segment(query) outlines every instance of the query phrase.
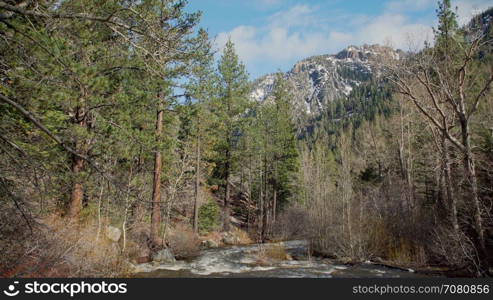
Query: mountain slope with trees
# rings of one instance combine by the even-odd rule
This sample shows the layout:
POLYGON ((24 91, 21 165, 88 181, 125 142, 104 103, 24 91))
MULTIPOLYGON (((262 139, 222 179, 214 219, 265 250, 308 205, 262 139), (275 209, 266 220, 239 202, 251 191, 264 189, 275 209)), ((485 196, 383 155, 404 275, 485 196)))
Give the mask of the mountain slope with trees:
POLYGON ((313 254, 354 263, 367 260, 419 269, 439 268, 455 275, 480 276, 491 274, 493 241, 492 200, 493 137, 491 9, 475 17, 467 27, 460 28, 449 0, 440 1, 434 43, 415 53, 406 53, 377 45, 347 48, 336 55, 323 55, 302 60, 289 73, 273 73, 252 83, 230 40, 216 62, 209 36, 200 26, 200 13, 186 13, 186 0, 103 1, 13 1, 0 1, 0 187, 0 274, 4 277, 114 277, 127 275, 135 264, 146 262, 162 263, 197 256, 202 248, 252 242, 261 243, 274 240, 307 239, 313 254))

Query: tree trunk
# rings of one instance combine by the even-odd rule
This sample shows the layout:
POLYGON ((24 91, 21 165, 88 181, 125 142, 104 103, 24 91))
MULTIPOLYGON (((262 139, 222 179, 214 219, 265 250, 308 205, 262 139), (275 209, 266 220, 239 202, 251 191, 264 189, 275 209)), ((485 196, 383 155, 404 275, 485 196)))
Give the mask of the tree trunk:
POLYGON ((260 171, 260 183, 259 187, 260 191, 259 201, 260 201, 259 205, 260 211, 259 209, 258 226, 258 231, 260 238, 261 243, 263 240, 262 232, 263 228, 264 214, 264 200, 263 181, 263 175, 261 169, 260 171))
POLYGON ((273 192, 273 197, 271 202, 270 203, 270 214, 268 230, 268 234, 270 237, 273 233, 276 216, 277 196, 277 191, 274 187, 273 192))
POLYGON ((193 228, 195 233, 198 233, 198 220, 199 208, 200 186, 200 158, 201 154, 200 141, 200 136, 199 133, 197 137, 196 156, 196 169, 195 188, 195 192, 194 209, 193 228))
POLYGON ((347 240, 349 244, 349 249, 350 257, 354 257, 353 227, 352 224, 352 206, 353 190, 351 174, 350 157, 349 158, 350 152, 350 143, 345 137, 341 143, 341 160, 342 164, 341 185, 342 192, 343 204, 346 208, 345 210, 347 226, 347 240))
MULTIPOLYGON (((75 218, 79 216, 82 209, 82 205, 84 196, 84 187, 82 179, 79 174, 84 170, 85 162, 81 157, 72 154, 72 160, 71 169, 73 178, 73 182, 68 212, 68 217, 75 218)), ((83 109, 78 108, 74 117, 78 126, 83 128, 87 127, 86 115, 83 109)), ((83 143, 80 139, 76 137, 74 148, 76 152, 84 156, 87 154, 83 143)))
POLYGON ((251 155, 249 155, 249 159, 248 178, 248 192, 247 190, 248 195, 248 199, 247 203, 248 207, 247 212, 247 232, 250 232, 251 214, 251 208, 252 192, 251 188, 252 184, 252 179, 251 172, 252 168, 251 155))
POLYGON ((277 203, 277 190, 278 184, 277 179, 278 181, 277 159, 276 162, 274 164, 274 174, 275 182, 273 185, 273 194, 271 216, 271 227, 270 229, 272 234, 272 232, 273 228, 272 228, 276 221, 277 203))
POLYGON ((416 209, 414 191, 413 174, 412 170, 413 168, 411 138, 410 130, 410 126, 409 125, 407 133, 407 137, 408 153, 406 163, 406 175, 408 188, 409 198, 409 203, 412 215, 413 223, 414 224, 416 224, 416 209))
POLYGON ((461 122, 462 140, 464 147, 464 166, 467 177, 468 177, 471 189, 471 196, 474 208, 474 225, 476 232, 481 255, 480 260, 481 268, 486 268, 487 264, 485 261, 487 261, 488 254, 486 248, 484 233, 483 223, 481 211, 481 206, 479 196, 477 178, 475 167, 475 163, 473 154, 471 148, 469 126, 467 118, 462 117, 460 121, 461 122))
POLYGON ((161 182, 162 160, 162 155, 160 147, 163 125, 163 118, 164 112, 160 104, 159 105, 156 122, 156 141, 158 145, 158 148, 155 153, 154 175, 153 182, 152 208, 151 213, 151 231, 150 236, 151 240, 154 245, 161 246, 162 244, 159 233, 161 224, 161 182))
POLYGON ((273 199, 272 217, 272 222, 275 223, 276 221, 277 204, 277 190, 274 190, 273 199))
POLYGON ((74 180, 71 193, 69 209, 68 216, 72 218, 78 217, 82 209, 82 204, 83 200, 84 190, 83 184, 80 178, 78 178, 80 174, 84 167, 84 160, 77 156, 73 156, 72 161, 72 165, 71 169, 74 180))
POLYGON ((229 232, 230 228, 230 218, 231 214, 230 209, 230 178, 232 158, 231 157, 232 146, 231 139, 233 129, 231 124, 233 116, 232 113, 231 100, 232 102, 232 93, 230 85, 228 88, 227 105, 227 115, 228 117, 226 121, 227 129, 226 137, 227 147, 226 155, 225 176, 225 196, 223 208, 223 232, 229 232))
POLYGON ((269 202, 267 198, 267 185, 265 185, 264 199, 263 202, 264 206, 263 211, 263 220, 262 225, 263 223, 262 230, 262 241, 265 241, 267 234, 269 223, 269 202))
MULTIPOLYGON (((231 154, 229 148, 226 154, 226 156, 227 161, 226 162, 225 191, 225 195, 223 211, 223 231, 225 232, 229 232, 230 230, 230 218, 231 214, 230 209, 230 196, 231 190, 230 192, 231 187, 230 182, 231 154)), ((229 145, 229 140, 228 143, 229 145)))
POLYGON ((457 213, 457 202, 454 193, 453 189, 453 185, 451 176, 450 161, 450 157, 446 138, 442 135, 442 144, 443 166, 444 172, 447 201, 450 206, 450 216, 453 228, 456 235, 460 234, 459 233, 459 229, 457 213))
POLYGON ((262 238, 262 241, 265 241, 268 224, 268 216, 269 212, 268 205, 268 196, 267 198, 268 192, 268 188, 267 181, 268 183, 267 162, 267 158, 265 154, 264 156, 264 174, 263 183, 264 187, 263 200, 263 213, 262 230, 261 234, 262 238))

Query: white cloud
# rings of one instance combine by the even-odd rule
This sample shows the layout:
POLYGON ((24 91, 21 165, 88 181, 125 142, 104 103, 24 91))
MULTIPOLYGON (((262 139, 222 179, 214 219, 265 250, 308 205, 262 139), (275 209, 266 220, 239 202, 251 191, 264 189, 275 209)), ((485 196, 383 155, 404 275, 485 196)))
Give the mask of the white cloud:
POLYGON ((277 5, 281 3, 283 1, 281 0, 258 0, 256 1, 263 5, 269 5, 267 6, 273 5, 277 5))
POLYGON ((458 8, 458 16, 460 25, 463 25, 469 22, 473 16, 478 14, 487 9, 493 6, 492 0, 459 0, 453 1, 453 5, 458 8))
POLYGON ((419 11, 430 8, 431 7, 436 5, 437 1, 438 0, 394 0, 387 3, 385 9, 389 12, 400 12, 419 11))
POLYGON ((401 14, 384 14, 374 19, 368 24, 362 28, 355 34, 354 38, 356 42, 373 44, 374 43, 386 44, 390 43, 391 46, 406 50, 415 50, 423 47, 425 41, 431 41, 433 37, 433 33, 431 27, 428 25, 415 23, 411 22, 407 17, 401 14))
POLYGON ((304 30, 313 25, 313 16, 314 8, 306 5, 295 6, 288 10, 279 12, 270 16, 266 25, 262 27, 244 26, 239 26, 228 32, 220 33, 217 38, 217 43, 221 49, 229 38, 234 42, 238 53, 241 59, 248 63, 268 60, 276 62, 282 62, 287 60, 309 56, 318 53, 323 53, 327 46, 330 42, 328 34, 321 31, 307 32, 304 30), (301 30, 291 30, 293 27, 301 30))
MULTIPOLYGON (((438 0, 393 0, 388 2, 385 7, 387 12, 401 12, 420 11, 430 9, 436 9, 438 0)), ((485 10, 488 8, 493 6, 492 0, 452 0, 452 5, 455 10, 457 6, 459 18, 468 22, 472 16, 485 10)))
MULTIPOLYGON (((421 48, 425 41, 432 41, 433 37, 432 26, 436 21, 428 13, 428 19, 413 20, 406 13, 412 10, 432 10, 436 5, 436 0, 393 0, 388 2, 380 16, 358 15, 344 15, 338 14, 332 18, 325 15, 320 14, 316 6, 304 5, 297 5, 273 14, 267 18, 264 25, 256 26, 239 26, 228 32, 220 33, 217 38, 217 46, 221 49, 230 37, 235 44, 239 57, 248 65, 284 65, 313 55, 335 53, 349 45, 372 44, 376 43, 389 45, 405 50, 416 50, 421 48), (334 24, 344 24, 342 28, 330 27, 334 24), (327 22, 328 18, 332 23, 327 22)), ((480 10, 487 8, 490 0, 456 0, 452 4, 459 6, 459 17, 468 19, 480 10)), ((274 3, 283 0, 258 0, 265 2, 274 3)))
POLYGON ((282 27, 289 28, 297 26, 308 26, 313 25, 317 18, 313 18, 313 14, 316 8, 308 5, 296 5, 287 10, 278 12, 268 17, 269 27, 282 27))
POLYGON ((287 28, 279 27, 272 27, 267 31, 250 26, 242 26, 235 28, 232 32, 218 34, 217 43, 222 47, 230 37, 235 44, 236 49, 241 59, 248 63, 266 60, 276 62, 281 62, 292 59, 306 57, 318 53, 322 53, 326 48, 328 43, 330 42, 329 37, 321 33, 302 34, 298 32, 290 33, 287 28))
POLYGON ((405 16, 398 14, 385 14, 375 18, 363 18, 362 22, 353 22, 358 25, 356 31, 346 32, 327 29, 317 26, 320 22, 320 18, 315 14, 316 8, 306 5, 293 6, 288 10, 276 13, 270 16, 266 25, 261 27, 247 26, 239 26, 228 32, 220 33, 217 38, 218 45, 221 49, 229 38, 234 42, 239 55, 247 64, 265 61, 281 62, 289 60, 298 59, 317 54, 330 53, 340 50, 350 44, 377 43, 384 43, 391 40, 395 47, 407 49, 409 45, 408 38, 414 38, 419 39, 418 44, 422 45, 424 38, 431 34, 431 29, 425 25, 411 23, 405 16))
POLYGON ((271 8, 279 6, 285 2, 285 0, 252 0, 254 1, 250 1, 255 5, 256 8, 261 10, 264 9, 271 9, 271 8))

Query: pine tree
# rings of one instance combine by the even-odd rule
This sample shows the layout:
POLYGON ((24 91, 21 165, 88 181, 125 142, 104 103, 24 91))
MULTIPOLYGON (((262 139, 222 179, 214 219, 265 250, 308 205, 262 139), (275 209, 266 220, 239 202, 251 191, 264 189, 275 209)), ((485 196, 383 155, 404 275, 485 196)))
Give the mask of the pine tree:
POLYGON ((213 132, 211 106, 217 97, 217 87, 218 79, 212 67, 213 57, 210 53, 207 58, 193 68, 193 75, 187 85, 187 96, 188 98, 187 105, 189 109, 185 115, 188 120, 188 131, 185 138, 191 139, 187 146, 195 148, 195 171, 193 221, 192 222, 194 231, 197 233, 199 229, 199 209, 202 201, 201 188, 201 182, 205 179, 208 174, 209 165, 207 160, 211 155, 214 139, 212 133, 213 132))
POLYGON ((299 168, 299 157, 296 132, 296 128, 293 121, 293 117, 294 113, 292 107, 293 100, 287 85, 286 81, 281 74, 277 74, 274 88, 273 97, 275 104, 275 112, 273 120, 272 118, 274 131, 273 140, 273 147, 274 179, 272 183, 274 191, 274 208, 280 208, 285 206, 296 194, 296 184, 297 180, 296 176, 299 168))
POLYGON ((282 208, 287 207, 291 200, 297 201, 298 188, 299 160, 296 129, 293 119, 294 115, 292 108, 292 98, 287 83, 282 74, 278 73, 275 80, 272 96, 256 106, 252 111, 252 118, 250 126, 242 137, 247 145, 248 160, 254 157, 255 164, 249 163, 243 163, 250 168, 250 174, 258 174, 255 181, 254 192, 258 208, 257 222, 260 240, 264 240, 271 234, 272 226, 276 219, 277 214, 282 208))
MULTIPOLYGON (((90 197, 91 185, 102 184, 93 176, 95 172, 120 189, 119 172, 111 172, 119 163, 129 167, 135 156, 131 153, 135 148, 139 149, 138 159, 140 168, 150 156, 144 153, 153 152, 155 169, 151 231, 152 238, 159 245, 161 172, 159 167, 162 163, 161 155, 168 141, 163 134, 167 110, 175 101, 171 94, 175 78, 189 75, 191 66, 197 61, 203 60, 210 48, 207 35, 204 31, 194 32, 201 14, 185 12, 186 1, 167 1, 148 0, 136 2, 107 1, 103 3, 92 1, 65 1, 55 6, 45 1, 37 7, 30 6, 16 11, 1 25, 3 30, 11 31, 17 42, 4 45, 12 55, 2 59, 12 82, 6 91, 2 90, 2 103, 15 113, 15 118, 30 117, 30 122, 26 124, 32 136, 39 136, 38 130, 43 131, 51 140, 33 143, 33 155, 44 153, 49 166, 54 168, 59 191, 55 197, 63 199, 68 194, 66 214, 77 220, 86 199, 90 197), (64 167, 67 163, 71 166, 66 173, 64 167), (157 124, 155 130, 151 129, 151 123, 157 124), (60 147, 52 147, 53 140, 60 147)), ((31 139, 26 134, 25 141, 31 139)))
POLYGON ((247 73, 244 65, 240 61, 238 56, 235 52, 233 41, 229 40, 226 44, 222 55, 218 63, 218 71, 219 77, 218 90, 219 96, 213 105, 212 108, 217 120, 217 131, 218 141, 216 148, 218 155, 215 160, 216 164, 215 172, 215 176, 224 189, 223 220, 223 231, 229 231, 230 227, 231 203, 231 178, 239 156, 237 149, 238 142, 238 138, 241 134, 243 125, 245 121, 242 116, 246 114, 248 110, 249 104, 248 94, 250 90, 250 86, 247 73))

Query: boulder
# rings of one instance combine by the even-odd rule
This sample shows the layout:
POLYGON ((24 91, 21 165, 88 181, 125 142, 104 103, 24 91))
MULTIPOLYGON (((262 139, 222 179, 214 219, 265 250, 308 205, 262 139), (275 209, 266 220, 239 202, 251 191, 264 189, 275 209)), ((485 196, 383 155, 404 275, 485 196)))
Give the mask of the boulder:
POLYGON ((150 257, 148 256, 142 256, 144 257, 139 257, 135 259, 136 264, 141 264, 148 263, 152 261, 150 257))
POLYGON ((226 245, 235 245, 240 243, 240 239, 234 234, 230 232, 226 232, 223 236, 222 238, 222 242, 226 245))
POLYGON ((112 226, 108 226, 106 229, 106 237, 110 240, 114 242, 118 242, 122 234, 120 229, 112 226))
POLYGON ((201 244, 203 248, 218 248, 219 246, 219 244, 213 240, 209 239, 202 241, 201 244))
POLYGON ((177 261, 169 248, 167 248, 159 251, 153 255, 153 262, 162 263, 172 263, 177 261))
POLYGON ((137 253, 137 255, 135 261, 137 264, 148 263, 152 261, 151 256, 151 251, 146 247, 140 247, 137 253))
POLYGON ((343 257, 339 258, 339 260, 342 264, 349 265, 353 264, 353 259, 349 257, 343 257))

